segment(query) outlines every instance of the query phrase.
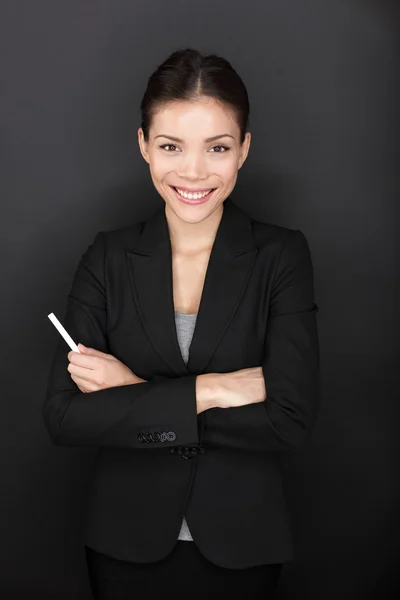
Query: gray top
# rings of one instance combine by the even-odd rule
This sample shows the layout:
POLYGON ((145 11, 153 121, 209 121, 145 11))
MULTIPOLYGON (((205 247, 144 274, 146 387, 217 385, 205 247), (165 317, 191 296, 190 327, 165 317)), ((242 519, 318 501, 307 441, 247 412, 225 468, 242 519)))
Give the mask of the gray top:
MULTIPOLYGON (((178 341, 185 364, 187 363, 189 355, 189 350, 197 318, 197 313, 187 314, 175 311, 175 319, 178 341)), ((193 541, 192 537, 185 518, 184 516, 181 528, 178 538, 180 540, 189 541, 193 541)))

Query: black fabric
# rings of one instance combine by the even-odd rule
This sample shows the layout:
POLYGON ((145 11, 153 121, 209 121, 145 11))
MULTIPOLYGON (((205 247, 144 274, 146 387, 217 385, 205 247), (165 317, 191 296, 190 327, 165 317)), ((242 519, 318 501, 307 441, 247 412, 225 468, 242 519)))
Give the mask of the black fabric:
POLYGON ((84 543, 102 553, 124 561, 151 563, 165 558, 176 544, 184 515, 192 535, 204 557, 221 567, 238 569, 293 560, 294 554, 290 517, 284 492, 281 459, 302 449, 311 435, 319 406, 319 348, 313 287, 313 269, 308 243, 302 232, 253 220, 227 199, 210 257, 187 365, 178 344, 173 302, 172 257, 166 217, 162 208, 145 222, 117 230, 99 233, 80 261, 71 288, 63 324, 75 342, 112 354, 146 382, 99 389, 90 393, 81 393, 68 372, 68 346, 60 336, 53 361, 43 411, 45 425, 54 443, 69 448, 90 447, 99 449, 89 489, 84 543), (258 403, 206 410, 198 415, 196 409, 196 378, 203 373, 227 373, 256 366, 262 367, 267 397, 258 403))
POLYGON ((86 558, 90 583, 94 600, 131 600, 142 594, 147 598, 189 598, 193 599, 224 598, 268 599, 273 598, 281 574, 282 564, 263 565, 242 569, 229 569, 216 566, 204 557, 193 542, 178 540, 170 554, 159 562, 141 564, 118 560, 98 552, 86 546, 86 558))

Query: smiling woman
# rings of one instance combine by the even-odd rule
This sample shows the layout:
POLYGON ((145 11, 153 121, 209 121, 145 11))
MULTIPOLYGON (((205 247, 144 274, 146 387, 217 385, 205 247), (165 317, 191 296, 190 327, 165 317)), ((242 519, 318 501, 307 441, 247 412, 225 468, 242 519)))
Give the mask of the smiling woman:
MULTIPOLYGON (((181 331, 192 325, 191 334, 199 306, 208 263, 224 210, 224 203, 235 186, 238 174, 248 154, 251 136, 248 130, 249 102, 244 83, 228 61, 215 55, 203 56, 194 49, 175 51, 150 77, 141 105, 142 123, 138 131, 138 142, 143 157, 148 164, 153 184, 165 202, 165 216, 168 227, 172 254, 173 278, 173 294, 177 326, 181 331), (185 316, 176 310, 179 306, 185 307, 187 321, 179 321, 185 316)), ((257 592, 268 593, 276 587, 281 569, 281 563, 256 565, 246 569, 226 569, 210 561, 199 551, 184 517, 175 547, 163 560, 147 565, 115 559, 87 546, 86 551, 92 590, 96 599, 118 599, 150 584, 155 576, 160 586, 167 577, 171 592, 179 597, 181 591, 194 597, 193 579, 196 580, 196 592, 206 597, 210 591, 237 594, 241 590, 248 597, 257 592)), ((260 370, 255 369, 251 372, 258 389, 264 381, 260 370)), ((264 390, 250 402, 258 402, 265 397, 264 390)), ((196 379, 197 392, 200 393, 200 378, 196 379)), ((185 355, 185 346, 181 344, 181 349, 185 355)), ((238 404, 246 404, 243 398, 238 404)))
POLYGON ((206 245, 210 248, 223 211, 223 204, 234 188, 239 171, 247 157, 252 134, 247 130, 249 117, 249 102, 246 89, 241 79, 227 60, 213 55, 202 57, 195 49, 174 52, 151 76, 141 104, 142 124, 138 131, 138 142, 143 157, 149 165, 154 186, 166 203, 165 212, 170 229, 172 247, 183 254, 186 250, 195 253, 197 244, 200 252, 206 245), (205 220, 204 226, 198 227, 194 240, 192 224, 199 224, 205 220))
MULTIPOLYGON (((224 203, 234 188, 238 174, 248 154, 251 136, 248 130, 249 103, 246 89, 241 79, 228 61, 215 55, 203 56, 194 49, 175 51, 151 76, 141 104, 142 124, 138 131, 138 143, 143 157, 148 164, 153 184, 165 202, 165 217, 169 232, 173 273, 173 296, 177 329, 184 334, 187 344, 181 340, 180 350, 187 353, 200 302, 209 259, 224 211, 224 203), (181 306, 186 315, 176 310, 181 306)), ((117 559, 86 545, 86 553, 92 590, 96 600, 122 599, 142 588, 147 588, 155 578, 160 586, 168 584, 171 594, 208 597, 209 591, 236 596, 240 591, 247 597, 272 591, 277 585, 282 565, 279 560, 258 563, 248 568, 225 568, 206 558, 193 539, 185 517, 181 518, 181 527, 174 547, 164 559, 150 564, 117 559)), ((253 368, 235 375, 248 378, 242 382, 243 395, 246 387, 247 398, 241 395, 238 405, 257 403, 265 398, 264 378, 260 368, 253 368)), ((201 377, 196 378, 197 408, 200 413, 201 377)), ((147 512, 149 538, 154 537, 150 523, 157 513, 147 512)), ((225 561, 234 550, 227 547, 225 561)), ((205 447, 184 450, 204 452, 205 447)), ((233 402, 233 387, 230 396, 233 402)))
POLYGON ((139 150, 149 166, 150 176, 165 205, 146 221, 99 233, 80 260, 70 293, 64 323, 73 338, 88 347, 79 353, 70 352, 68 367, 63 343, 56 348, 43 410, 45 423, 56 445, 98 447, 99 451, 88 507, 85 541, 90 580, 95 600, 121 600, 155 584, 169 596, 197 598, 224 595, 235 597, 270 597, 277 585, 283 563, 293 559, 293 547, 278 458, 301 447, 309 436, 317 414, 319 361, 311 254, 303 232, 254 220, 233 204, 229 197, 249 151, 251 135, 248 129, 249 102, 243 81, 227 60, 190 49, 175 51, 150 77, 141 105, 142 122, 138 132, 139 150))
POLYGON ((153 108, 151 124, 146 139, 143 127, 138 130, 138 140, 143 157, 149 164, 153 183, 166 203, 166 214, 172 225, 178 217, 184 221, 188 219, 193 223, 202 221, 214 212, 221 216, 223 203, 234 188, 239 170, 247 157, 251 135, 248 131, 243 136, 233 108, 222 105, 220 100, 208 95, 212 90, 196 87, 192 98, 187 100, 177 99, 153 108), (201 205, 202 209, 194 213, 184 209, 189 205, 201 205))

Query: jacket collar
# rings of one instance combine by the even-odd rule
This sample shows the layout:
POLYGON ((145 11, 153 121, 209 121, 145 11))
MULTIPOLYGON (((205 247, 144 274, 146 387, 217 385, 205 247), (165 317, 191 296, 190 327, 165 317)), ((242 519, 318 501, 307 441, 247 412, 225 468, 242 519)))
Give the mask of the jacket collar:
POLYGON ((176 329, 173 299, 172 255, 169 231, 164 205, 145 221, 139 240, 132 250, 126 250, 130 283, 133 299, 144 328, 153 346, 170 370, 172 376, 182 376, 204 372, 231 321, 240 303, 253 267, 257 252, 252 233, 251 218, 234 204, 229 196, 224 203, 224 209, 211 252, 204 283, 203 291, 191 344, 187 366, 184 361, 179 346, 176 329))

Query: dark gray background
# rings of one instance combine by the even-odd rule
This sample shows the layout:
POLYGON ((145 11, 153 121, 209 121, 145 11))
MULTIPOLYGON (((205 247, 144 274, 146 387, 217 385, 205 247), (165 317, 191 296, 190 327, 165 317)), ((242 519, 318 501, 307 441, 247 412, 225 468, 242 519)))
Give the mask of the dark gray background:
MULTIPOLYGON (((278 599, 382 599, 399 590, 396 557, 399 552, 397 449, 399 384, 396 375, 399 294, 398 271, 397 173, 399 81, 398 22, 394 3, 333 0, 158 1, 106 0, 2 0, 0 11, 1 105, 1 254, 2 258, 1 329, 1 412, 0 599, 89 600, 82 534, 85 498, 95 451, 53 447, 40 419, 47 377, 58 334, 46 316, 52 311, 61 319, 77 262, 98 230, 113 229, 148 216, 164 202, 156 193, 137 144, 140 103, 149 74, 175 49, 189 46, 226 56, 244 79, 250 96, 252 144, 232 197, 237 205, 258 219, 304 231, 313 255, 321 353, 323 395, 320 416, 309 448, 286 465, 286 486, 291 512, 297 559, 283 568, 278 599)), ((169 590, 154 588, 158 598, 169 590)))

